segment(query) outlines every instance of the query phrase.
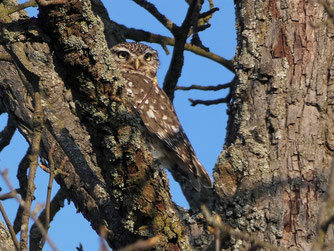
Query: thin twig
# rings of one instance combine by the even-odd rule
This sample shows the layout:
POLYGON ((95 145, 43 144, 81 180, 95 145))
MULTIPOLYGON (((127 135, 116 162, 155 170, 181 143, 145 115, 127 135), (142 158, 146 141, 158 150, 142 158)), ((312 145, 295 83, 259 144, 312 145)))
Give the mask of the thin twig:
MULTIPOLYGON (((45 222, 44 226, 46 230, 46 235, 48 232, 50 220, 50 206, 52 187, 53 181, 55 176, 54 167, 53 153, 55 149, 56 144, 54 142, 49 150, 48 156, 49 164, 49 172, 50 170, 49 181, 47 191, 47 196, 45 206, 45 213, 46 211, 45 218, 45 222)), ((46 241, 46 239, 44 236, 40 244, 40 249, 41 251, 46 241)))
POLYGON ((15 232, 9 219, 1 202, 0 203, 0 210, 3 217, 10 233, 12 239, 17 250, 21 249, 20 248, 20 246, 18 240, 17 240, 15 232))
POLYGON ((127 246, 118 250, 119 251, 132 251, 143 250, 147 250, 152 248, 156 245, 159 240, 159 237, 157 236, 150 238, 146 240, 140 240, 136 242, 133 244, 127 246))
POLYGON ((192 26, 188 35, 189 36, 192 34, 191 44, 193 44, 207 51, 209 51, 209 48, 205 47, 200 39, 199 34, 198 34, 200 31, 205 29, 206 28, 203 29, 203 25, 208 28, 210 27, 210 24, 207 23, 212 15, 210 17, 206 17, 209 19, 206 21, 205 21, 204 17, 201 21, 200 18, 199 18, 203 3, 205 2, 203 1, 197 1, 196 7, 193 12, 192 21, 192 26))
MULTIPOLYGON (((33 218, 33 219, 40 230, 42 233, 44 237, 45 235, 50 246, 53 251, 58 251, 58 250, 48 235, 47 235, 42 223, 37 218, 35 214, 33 214, 29 209, 29 217, 33 218)), ((8 178, 8 169, 3 170, 5 171, 0 171, 0 173, 9 189, 11 190, 9 191, 15 191, 15 190, 10 182, 8 178)), ((26 209, 26 202, 19 197, 18 194, 16 194, 15 199, 17 200, 21 207, 23 207, 25 211, 26 209)), ((20 250, 22 250, 21 248, 20 250)))
POLYGON ((169 30, 170 30, 173 35, 174 33, 177 28, 177 26, 170 20, 158 11, 156 7, 152 3, 148 2, 145 0, 132 0, 140 6, 145 9, 152 15, 164 26, 169 30))
POLYGON ((107 251, 107 247, 105 243, 105 239, 107 238, 107 232, 105 226, 101 225, 99 229, 100 241, 100 246, 99 251, 107 251))
POLYGON ((5 194, 1 194, 0 196, 0 200, 5 200, 15 198, 15 195, 20 192, 20 189, 16 189, 13 191, 11 191, 5 194))
MULTIPOLYGON (((216 251, 220 251, 221 250, 220 248, 221 232, 220 228, 216 226, 215 229, 214 235, 215 239, 215 249, 216 251)), ((221 223, 222 221, 220 216, 218 215, 216 215, 216 221, 221 223)))
POLYGON ((226 233, 242 240, 248 241, 257 246, 262 247, 266 250, 281 251, 286 250, 282 247, 278 248, 276 247, 270 244, 271 243, 264 242, 255 236, 250 235, 250 234, 238 231, 235 230, 223 222, 222 221, 218 221, 215 216, 212 216, 206 206, 202 205, 201 207, 203 215, 204 215, 207 221, 211 226, 219 228, 221 231, 226 233))
POLYGON ((229 102, 231 98, 230 99, 230 95, 226 96, 228 97, 212 100, 199 100, 187 99, 191 102, 191 106, 195 106, 199 104, 206 105, 206 106, 219 104, 223 103, 227 103, 229 102))
MULTIPOLYGON (((27 172, 29 165, 29 151, 30 153, 29 149, 22 159, 19 165, 16 176, 19 182, 20 191, 17 192, 21 195, 22 200, 25 200, 27 192, 27 187, 28 181, 27 176, 27 172)), ((20 206, 17 211, 16 216, 14 222, 14 227, 15 233, 19 233, 22 223, 22 221, 23 207, 20 206)))
POLYGON ((204 12, 199 15, 199 18, 205 18, 211 15, 217 11, 219 11, 219 8, 215 7, 217 8, 213 8, 208 11, 204 12))
MULTIPOLYGON (((168 37, 148 32, 143 30, 139 30, 134 28, 128 28, 125 26, 118 24, 119 28, 123 31, 125 37, 137 41, 142 41, 159 44, 163 46, 169 45, 174 46, 175 44, 175 39, 168 37)), ((220 64, 225 67, 233 73, 235 72, 233 62, 222 57, 214 53, 205 50, 195 45, 189 44, 191 43, 186 43, 184 49, 192 52, 200 56, 207 58, 216 62, 220 64)))
MULTIPOLYGON (((61 188, 57 191, 57 192, 55 196, 53 198, 50 203, 50 216, 49 223, 54 219, 55 215, 59 212, 62 207, 64 207, 64 200, 66 199, 67 195, 65 190, 61 188)), ((34 223, 31 228, 30 231, 30 245, 29 249, 32 250, 37 250, 41 241, 43 237, 43 234, 40 229, 37 225, 38 224, 34 223)), ((38 218, 38 221, 43 225, 45 225, 46 211, 45 207, 44 209, 40 214, 38 218)))
POLYGON ((16 127, 13 116, 9 114, 8 117, 7 125, 0 133, 0 153, 3 149, 3 148, 7 146, 10 142, 15 132, 16 128, 16 127))
POLYGON ((38 162, 41 138, 42 134, 43 122, 43 114, 41 102, 41 97, 39 91, 39 82, 37 81, 30 84, 33 86, 34 92, 34 111, 33 122, 34 126, 32 138, 31 143, 31 151, 29 155, 30 162, 29 165, 29 170, 27 191, 27 195, 25 199, 25 207, 23 211, 22 217, 21 234, 20 243, 20 247, 23 251, 28 249, 28 229, 30 214, 30 210, 34 192, 35 188, 34 181, 36 173, 38 162))
POLYGON ((226 84, 222 84, 211 86, 192 85, 187 87, 185 86, 176 86, 176 90, 181 90, 185 91, 190 90, 195 90, 212 91, 217 91, 222 89, 226 89, 232 87, 233 85, 233 83, 231 82, 226 84))

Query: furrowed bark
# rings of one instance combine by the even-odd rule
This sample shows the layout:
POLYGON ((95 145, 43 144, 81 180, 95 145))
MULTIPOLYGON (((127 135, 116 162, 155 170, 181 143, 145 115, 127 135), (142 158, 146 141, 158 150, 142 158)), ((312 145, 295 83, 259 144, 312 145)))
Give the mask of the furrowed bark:
MULTIPOLYGON (((315 234, 318 213, 326 187, 334 146, 333 72, 334 68, 333 52, 334 44, 332 26, 324 25, 317 28, 312 27, 312 23, 326 23, 327 16, 322 6, 314 1, 249 1, 235 1, 236 6, 238 42, 235 64, 238 84, 233 88, 225 150, 221 154, 215 169, 216 188, 223 201, 221 210, 229 223, 243 231, 257 234, 258 238, 269 242, 280 247, 291 248, 295 250, 311 250, 315 234)), ((234 248, 240 248, 246 244, 241 241, 233 241, 234 248)), ((328 239, 333 239, 333 231, 328 231, 328 239)))

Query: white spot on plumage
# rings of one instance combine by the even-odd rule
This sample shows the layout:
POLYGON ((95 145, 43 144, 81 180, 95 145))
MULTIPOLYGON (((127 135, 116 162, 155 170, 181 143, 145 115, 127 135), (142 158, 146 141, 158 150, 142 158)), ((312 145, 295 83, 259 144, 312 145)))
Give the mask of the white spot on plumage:
POLYGON ((157 87, 155 87, 155 93, 158 94, 159 92, 159 88, 157 87))
POLYGON ((133 94, 132 90, 128 88, 129 89, 126 89, 128 97, 129 96, 133 96, 133 94))
POLYGON ((147 98, 144 103, 147 104, 149 103, 149 100, 147 98))
POLYGON ((128 86, 132 88, 133 87, 133 83, 132 82, 128 82, 128 86))
POLYGON ((178 133, 179 131, 179 127, 176 127, 172 125, 171 127, 174 132, 174 133, 178 133))
POLYGON ((149 109, 147 112, 147 116, 150 118, 156 118, 154 114, 153 110, 149 109))
POLYGON ((142 94, 144 91, 144 89, 141 88, 140 91, 142 94))
POLYGON ((162 119, 165 120, 167 120, 167 116, 165 115, 163 115, 162 119))

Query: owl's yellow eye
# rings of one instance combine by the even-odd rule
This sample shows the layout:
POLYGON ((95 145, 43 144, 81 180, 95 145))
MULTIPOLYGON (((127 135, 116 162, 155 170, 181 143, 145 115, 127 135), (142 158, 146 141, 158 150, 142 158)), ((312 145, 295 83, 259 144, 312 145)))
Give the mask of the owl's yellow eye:
POLYGON ((117 54, 120 59, 128 59, 129 57, 129 53, 125 51, 119 51, 118 54, 117 54))
POLYGON ((144 56, 145 61, 149 62, 149 60, 150 62, 152 58, 152 54, 150 53, 146 53, 144 56))

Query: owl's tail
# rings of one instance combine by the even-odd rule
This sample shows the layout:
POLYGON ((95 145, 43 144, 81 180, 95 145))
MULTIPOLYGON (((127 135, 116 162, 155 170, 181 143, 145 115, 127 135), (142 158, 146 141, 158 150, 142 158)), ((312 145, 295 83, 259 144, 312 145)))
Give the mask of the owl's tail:
POLYGON ((193 164, 196 170, 196 173, 195 173, 197 181, 196 183, 201 183, 197 185, 193 184, 195 185, 193 186, 197 189, 196 190, 200 190, 200 187, 203 186, 207 188, 212 188, 213 185, 211 179, 209 175, 203 166, 197 158, 195 155, 193 159, 193 164), (199 189, 198 189, 198 185, 200 185, 199 189))

